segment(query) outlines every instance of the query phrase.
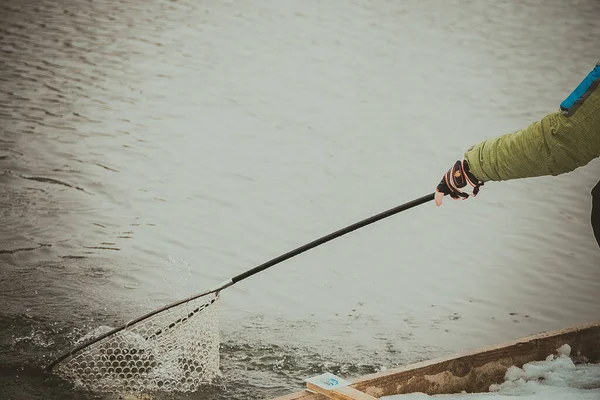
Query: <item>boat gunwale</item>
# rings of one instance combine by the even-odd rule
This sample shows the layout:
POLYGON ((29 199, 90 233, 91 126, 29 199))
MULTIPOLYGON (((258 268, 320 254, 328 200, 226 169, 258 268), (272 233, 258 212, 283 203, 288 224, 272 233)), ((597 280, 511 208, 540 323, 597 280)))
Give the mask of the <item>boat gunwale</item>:
MULTIPOLYGON (((435 394, 487 392, 491 384, 497 384, 503 381, 506 370, 512 366, 521 367, 528 362, 545 360, 549 354, 556 354, 556 350, 565 343, 571 345, 571 355, 576 362, 600 362, 600 322, 593 322, 556 330, 537 333, 499 344, 460 352, 403 366, 385 371, 366 375, 353 379, 345 379, 352 382, 351 387, 376 397, 419 392, 431 395, 435 394)), ((322 400, 327 398, 306 390, 277 397, 271 400, 322 400)))

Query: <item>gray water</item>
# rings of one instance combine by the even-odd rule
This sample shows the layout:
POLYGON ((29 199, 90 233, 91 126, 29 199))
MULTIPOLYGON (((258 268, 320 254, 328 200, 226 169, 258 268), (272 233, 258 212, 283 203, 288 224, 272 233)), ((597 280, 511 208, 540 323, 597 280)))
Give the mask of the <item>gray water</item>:
MULTIPOLYGON (((600 4, 594 0, 568 1, 260 1, 27 1, 5 0, 0 6, 0 399, 79 399, 112 397, 76 391, 69 383, 41 373, 45 365, 98 325, 116 325, 165 304, 207 289, 254 266, 327 233, 384 210, 432 192, 443 173, 473 143, 521 128, 555 109, 600 58, 600 4)), ((589 227, 590 191, 600 175, 599 160, 568 175, 486 184, 478 198, 462 202, 446 201, 440 209, 429 203, 359 230, 259 274, 221 292, 222 380, 182 399, 264 399, 302 389, 302 379, 327 371, 350 377, 544 331, 600 319, 600 252, 589 227)))

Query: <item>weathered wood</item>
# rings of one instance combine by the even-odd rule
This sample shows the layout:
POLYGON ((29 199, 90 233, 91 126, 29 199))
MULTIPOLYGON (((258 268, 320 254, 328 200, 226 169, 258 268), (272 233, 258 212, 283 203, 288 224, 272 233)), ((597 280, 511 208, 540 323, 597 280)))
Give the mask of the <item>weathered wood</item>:
POLYGON ((376 398, 349 386, 329 390, 322 388, 317 385, 307 382, 307 388, 312 391, 321 394, 329 399, 340 400, 377 400, 376 398))
MULTIPOLYGON (((430 394, 445 394, 465 392, 487 392, 490 385, 503 382, 505 372, 512 365, 520 367, 529 362, 544 360, 548 355, 556 353, 556 349, 566 343, 572 347, 571 355, 584 361, 600 362, 600 322, 588 324, 576 326, 565 329, 533 335, 503 344, 467 352, 447 357, 438 358, 379 373, 367 375, 354 380, 351 387, 375 397, 418 392, 430 394)), ((321 395, 304 391, 279 397, 273 400, 322 400, 327 398, 321 395)))

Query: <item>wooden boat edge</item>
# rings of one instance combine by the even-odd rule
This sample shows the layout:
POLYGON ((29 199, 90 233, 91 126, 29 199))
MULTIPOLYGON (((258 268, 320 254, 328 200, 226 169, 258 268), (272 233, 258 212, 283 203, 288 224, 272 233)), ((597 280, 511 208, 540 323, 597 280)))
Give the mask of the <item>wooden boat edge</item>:
MULTIPOLYGON (((441 394, 458 393, 462 391, 473 392, 486 392, 491 384, 502 382, 506 371, 512 365, 520 367, 528 362, 544 360, 549 354, 556 354, 556 349, 565 344, 569 344, 572 349, 571 354, 576 360, 595 363, 600 361, 600 321, 558 330, 538 333, 500 344, 462 352, 447 356, 432 359, 377 373, 362 376, 352 380, 352 387, 377 398, 385 396, 415 392, 421 392, 429 394, 441 394)), ((327 397, 306 391, 276 397, 272 400, 323 400, 327 397)))

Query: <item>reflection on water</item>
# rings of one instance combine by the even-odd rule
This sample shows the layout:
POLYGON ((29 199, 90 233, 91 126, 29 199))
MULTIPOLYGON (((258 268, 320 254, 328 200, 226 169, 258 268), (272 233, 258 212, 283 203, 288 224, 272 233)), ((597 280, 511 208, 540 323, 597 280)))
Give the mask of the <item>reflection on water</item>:
MULTIPOLYGON (((426 2, 278 2, 201 4, 187 0, 134 3, 85 1, 39 2, 8 1, 0 5, 0 297, 2 301, 0 344, 0 390, 16 398, 87 398, 64 384, 40 375, 43 364, 99 325, 115 325, 158 306, 205 289, 288 250, 355 221, 431 192, 443 171, 472 143, 517 129, 553 110, 600 58, 593 50, 600 48, 599 4, 595 1, 447 2, 432 7, 426 2)), ((223 379, 190 398, 265 398, 301 387, 303 378, 325 370, 350 376, 598 318, 600 256, 589 225, 590 191, 599 176, 598 160, 570 175, 486 185, 479 199, 460 204, 448 201, 440 210, 429 203, 354 233, 266 271, 223 292, 223 379)))

